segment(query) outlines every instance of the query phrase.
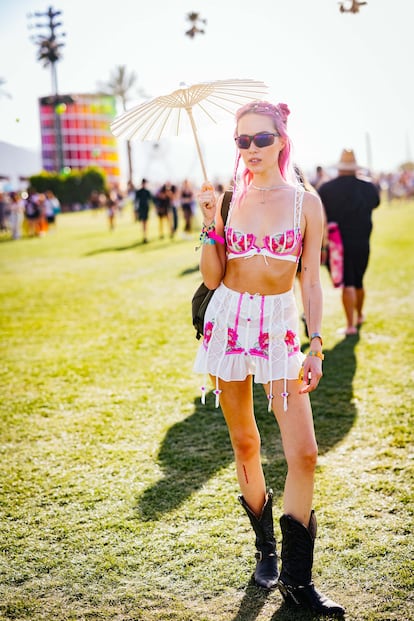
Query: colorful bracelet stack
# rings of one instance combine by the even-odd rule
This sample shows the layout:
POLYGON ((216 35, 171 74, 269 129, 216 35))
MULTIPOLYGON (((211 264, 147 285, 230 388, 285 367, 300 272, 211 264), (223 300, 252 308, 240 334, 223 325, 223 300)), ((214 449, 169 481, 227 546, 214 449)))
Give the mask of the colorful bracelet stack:
POLYGON ((325 356, 324 355, 321 351, 317 351, 311 350, 308 352, 308 356, 313 357, 317 357, 322 360, 324 360, 325 356))
POLYGON ((207 226, 208 225, 203 224, 202 230, 199 238, 201 246, 202 245, 211 245, 216 243, 215 240, 211 235, 215 230, 215 221, 213 220, 211 224, 207 226))

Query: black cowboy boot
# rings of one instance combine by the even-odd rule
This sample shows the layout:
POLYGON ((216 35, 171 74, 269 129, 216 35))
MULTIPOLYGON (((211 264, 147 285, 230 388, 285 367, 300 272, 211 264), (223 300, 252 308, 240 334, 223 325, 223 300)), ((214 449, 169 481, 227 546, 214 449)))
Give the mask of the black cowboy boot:
POLYGON ((244 508, 248 516, 256 536, 255 544, 257 549, 256 558, 257 562, 254 576, 256 584, 266 589, 271 589, 277 587, 278 573, 277 567, 276 544, 274 534, 272 508, 273 491, 269 490, 266 501, 264 505, 260 516, 257 517, 244 500, 244 496, 239 496, 239 501, 244 508))
POLYGON ((308 528, 290 516, 285 514, 279 519, 283 537, 281 554, 282 566, 278 587, 286 603, 308 609, 320 615, 343 616, 345 612, 344 608, 317 591, 312 583, 312 574, 314 543, 316 536, 317 524, 314 512, 312 510, 308 528))

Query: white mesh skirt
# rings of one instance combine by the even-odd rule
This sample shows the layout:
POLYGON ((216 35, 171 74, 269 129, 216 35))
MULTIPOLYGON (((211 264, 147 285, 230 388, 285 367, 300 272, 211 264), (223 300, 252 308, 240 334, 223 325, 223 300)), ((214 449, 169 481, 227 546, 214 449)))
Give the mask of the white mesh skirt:
MULTIPOLYGON (((240 381, 253 374, 255 382, 265 384, 270 383, 269 398, 269 411, 272 406, 272 380, 284 379, 283 399, 285 412, 287 408, 287 379, 297 379, 305 356, 301 351, 298 333, 298 311, 293 290, 277 295, 262 295, 236 292, 221 284, 215 292, 207 308, 204 324, 204 337, 196 356, 194 367, 195 373, 210 374, 216 377, 216 407, 218 407, 220 391, 218 385, 219 378, 225 381, 240 381)), ((202 401, 205 401, 205 386, 202 386, 202 401)))

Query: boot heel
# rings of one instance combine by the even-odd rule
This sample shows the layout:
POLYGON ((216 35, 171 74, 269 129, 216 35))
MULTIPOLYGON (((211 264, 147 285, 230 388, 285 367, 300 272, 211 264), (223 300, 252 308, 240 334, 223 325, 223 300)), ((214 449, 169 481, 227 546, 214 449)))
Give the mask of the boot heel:
POLYGON ((277 584, 277 586, 286 604, 290 606, 300 606, 300 602, 295 598, 289 587, 279 580, 277 584))

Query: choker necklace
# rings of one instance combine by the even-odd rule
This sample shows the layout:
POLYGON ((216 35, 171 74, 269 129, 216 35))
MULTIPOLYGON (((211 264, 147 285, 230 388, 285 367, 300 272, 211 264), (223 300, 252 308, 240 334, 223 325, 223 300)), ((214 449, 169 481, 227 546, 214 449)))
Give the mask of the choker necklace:
POLYGON ((261 192, 261 204, 265 204, 265 192, 273 191, 279 189, 289 188, 292 186, 286 185, 279 185, 267 187, 261 187, 257 186, 252 183, 251 184, 252 188, 261 192))

